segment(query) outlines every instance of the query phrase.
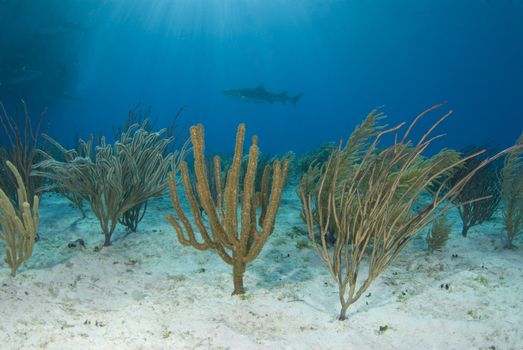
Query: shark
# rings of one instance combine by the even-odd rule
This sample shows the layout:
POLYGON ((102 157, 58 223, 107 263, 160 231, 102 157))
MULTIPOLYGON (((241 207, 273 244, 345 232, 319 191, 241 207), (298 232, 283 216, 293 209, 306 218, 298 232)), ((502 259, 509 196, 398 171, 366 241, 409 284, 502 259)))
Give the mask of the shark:
POLYGON ((39 78, 42 74, 42 72, 32 69, 28 69, 25 65, 22 68, 9 72, 8 77, 5 81, 0 79, 0 86, 7 85, 16 85, 25 83, 33 81, 39 78))
POLYGON ((295 106, 304 94, 304 92, 294 96, 288 96, 286 91, 280 93, 268 92, 263 84, 254 88, 250 88, 228 89, 222 91, 223 95, 229 96, 241 101, 260 102, 270 103, 279 102, 285 105, 289 100, 295 106))

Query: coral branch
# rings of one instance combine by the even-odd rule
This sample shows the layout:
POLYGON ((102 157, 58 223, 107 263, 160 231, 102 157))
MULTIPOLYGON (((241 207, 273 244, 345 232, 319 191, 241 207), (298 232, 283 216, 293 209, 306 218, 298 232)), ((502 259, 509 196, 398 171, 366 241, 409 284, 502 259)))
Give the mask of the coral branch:
MULTIPOLYGON (((234 157, 226 177, 225 186, 222 182, 220 167, 221 162, 219 156, 214 159, 215 187, 218 191, 217 200, 213 198, 210 188, 211 184, 206 167, 205 156, 204 131, 202 124, 191 127, 190 131, 194 154, 195 186, 192 185, 186 162, 181 164, 181 175, 185 190, 200 237, 196 235, 188 218, 182 209, 173 172, 169 176, 169 185, 171 192, 171 198, 177 217, 168 214, 167 218, 176 231, 180 242, 184 245, 190 245, 199 250, 214 249, 226 263, 233 266, 234 294, 244 294, 243 278, 246 265, 257 257, 274 228, 275 219, 285 181, 289 161, 284 161, 282 166, 278 160, 273 165, 272 186, 269 193, 268 179, 270 174, 264 174, 264 183, 261 194, 255 191, 255 179, 258 171, 257 167, 259 151, 256 137, 253 137, 253 142, 249 149, 248 164, 243 180, 243 191, 240 195, 240 176, 245 130, 245 126, 240 124, 237 131, 234 157), (259 222, 260 230, 257 226, 256 210, 259 205, 263 206, 259 222), (201 215, 200 208, 207 214, 209 231, 201 215), (238 211, 241 206, 240 221, 238 224, 238 211), (196 187, 196 196, 192 187, 196 187), (262 201, 256 200, 261 197, 262 201)), ((264 173, 270 171, 265 167, 264 173)))

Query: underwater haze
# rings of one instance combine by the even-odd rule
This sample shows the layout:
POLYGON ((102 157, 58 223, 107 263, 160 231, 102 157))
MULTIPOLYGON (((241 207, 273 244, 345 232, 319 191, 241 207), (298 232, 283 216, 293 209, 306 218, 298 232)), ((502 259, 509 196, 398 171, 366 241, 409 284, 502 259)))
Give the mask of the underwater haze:
POLYGON ((31 349, 62 350, 212 350, 421 350, 522 350, 523 342, 523 0, 0 0, 0 297, 0 350, 31 349))
POLYGON ((23 98, 35 117, 46 107, 46 132, 64 142, 72 142, 74 136, 98 132, 110 134, 113 126, 124 121, 128 111, 138 104, 159 118, 158 126, 167 126, 180 107, 185 106, 182 121, 189 124, 203 123, 206 129, 207 147, 216 152, 229 150, 237 123, 246 123, 248 133, 258 133, 263 151, 272 154, 292 150, 299 154, 316 148, 326 142, 346 138, 371 109, 383 105, 392 125, 411 118, 433 104, 447 100, 455 115, 442 126, 442 132, 448 133, 443 145, 459 149, 471 144, 489 144, 501 147, 513 144, 523 126, 520 104, 523 97, 523 2, 515 0, 440 0, 436 1, 398 0, 245 0, 215 1, 193 0, 70 0, 0 0, 0 99, 11 112, 23 98), (304 93, 298 102, 248 98, 240 93, 234 96, 223 92, 228 89, 254 89, 261 86, 269 93, 287 92, 289 98, 304 93))

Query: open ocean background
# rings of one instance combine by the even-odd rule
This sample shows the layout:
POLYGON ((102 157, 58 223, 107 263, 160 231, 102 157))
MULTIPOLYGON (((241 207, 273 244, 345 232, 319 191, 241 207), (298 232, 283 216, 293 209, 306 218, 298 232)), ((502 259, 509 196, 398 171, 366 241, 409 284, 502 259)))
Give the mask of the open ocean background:
POLYGON ((159 118, 157 126, 168 126, 179 107, 187 105, 180 124, 202 122, 206 129, 207 147, 212 151, 231 151, 236 125, 245 122, 248 132, 259 134, 262 152, 273 154, 293 150, 299 154, 317 148, 324 142, 345 138, 373 107, 384 105, 391 124, 410 119, 426 108, 444 100, 456 113, 442 128, 448 135, 440 145, 459 149, 472 144, 491 144, 501 147, 513 144, 523 128, 523 0, 346 0, 113 0, 0 0, 0 99, 12 113, 20 99, 26 100, 34 119, 47 105, 46 132, 71 146, 75 136, 98 132, 112 136, 112 127, 124 122, 128 111, 139 103, 159 118), (226 88, 256 87, 261 84, 273 92, 288 91, 289 95, 304 94, 297 106, 240 102, 221 93, 226 88), (30 71, 39 76, 25 76, 30 71))

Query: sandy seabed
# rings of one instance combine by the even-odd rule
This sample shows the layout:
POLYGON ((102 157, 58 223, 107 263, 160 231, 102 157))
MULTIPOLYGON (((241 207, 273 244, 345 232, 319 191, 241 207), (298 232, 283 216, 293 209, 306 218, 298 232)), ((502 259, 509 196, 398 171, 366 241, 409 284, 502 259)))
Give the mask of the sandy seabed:
POLYGON ((429 254, 426 249, 425 234, 421 233, 387 270, 374 282, 364 297, 349 309, 349 320, 342 322, 337 320, 339 305, 337 287, 313 249, 302 247, 304 238, 289 235, 295 225, 300 225, 299 203, 291 187, 284 195, 275 230, 258 258, 248 266, 245 278, 246 296, 231 296, 232 286, 231 268, 212 251, 201 251, 179 245, 174 231, 165 220, 165 214, 172 211, 169 199, 162 198, 151 201, 146 216, 136 233, 126 234, 122 226, 116 229, 113 246, 96 251, 103 241, 96 218, 89 211, 87 219, 79 219, 79 213, 60 197, 50 194, 44 197, 41 209, 40 240, 36 245, 33 256, 12 279, 5 264, 0 265, 0 349, 234 349, 523 349, 523 250, 502 250, 499 237, 502 227, 499 214, 490 222, 470 230, 468 239, 461 237, 458 223, 454 228, 451 239, 442 251, 429 254), (85 239, 86 248, 67 248, 68 243, 79 238, 85 239))

